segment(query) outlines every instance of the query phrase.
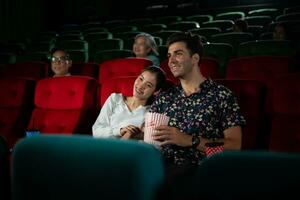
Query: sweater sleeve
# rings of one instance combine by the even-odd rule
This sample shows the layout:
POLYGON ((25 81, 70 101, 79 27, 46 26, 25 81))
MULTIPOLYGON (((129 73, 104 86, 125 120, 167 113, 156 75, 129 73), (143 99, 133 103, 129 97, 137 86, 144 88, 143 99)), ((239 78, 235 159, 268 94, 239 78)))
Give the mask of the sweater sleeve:
POLYGON ((95 122, 92 128, 93 136, 93 137, 97 138, 101 138, 116 137, 120 136, 120 131, 118 130, 114 130, 111 125, 111 121, 110 119, 113 113, 113 110, 115 106, 115 100, 117 96, 117 94, 112 94, 106 101, 105 103, 101 109, 100 113, 95 122))

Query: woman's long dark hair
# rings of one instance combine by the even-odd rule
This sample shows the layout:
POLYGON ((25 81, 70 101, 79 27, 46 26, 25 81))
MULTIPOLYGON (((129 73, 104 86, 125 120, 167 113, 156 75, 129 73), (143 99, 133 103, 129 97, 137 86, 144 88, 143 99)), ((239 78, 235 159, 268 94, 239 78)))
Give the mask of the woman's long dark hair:
MULTIPOLYGON (((146 68, 141 72, 149 72, 155 75, 156 79, 156 86, 155 91, 159 91, 160 89, 164 88, 164 87, 166 83, 166 77, 165 73, 161 68, 153 66, 150 66, 146 68)), ((147 101, 146 105, 148 105, 152 104, 155 98, 154 94, 153 96, 152 94, 147 101)))

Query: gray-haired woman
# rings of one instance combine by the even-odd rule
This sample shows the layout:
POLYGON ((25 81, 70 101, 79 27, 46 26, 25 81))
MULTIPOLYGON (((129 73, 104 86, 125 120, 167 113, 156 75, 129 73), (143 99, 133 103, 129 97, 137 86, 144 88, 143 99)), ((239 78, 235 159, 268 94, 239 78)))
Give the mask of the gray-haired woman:
POLYGON ((133 46, 133 51, 137 58, 146 58, 152 61, 153 65, 159 67, 160 65, 160 61, 158 56, 159 54, 157 49, 157 45, 153 36, 147 33, 141 33, 137 35, 136 34, 135 40, 133 46))

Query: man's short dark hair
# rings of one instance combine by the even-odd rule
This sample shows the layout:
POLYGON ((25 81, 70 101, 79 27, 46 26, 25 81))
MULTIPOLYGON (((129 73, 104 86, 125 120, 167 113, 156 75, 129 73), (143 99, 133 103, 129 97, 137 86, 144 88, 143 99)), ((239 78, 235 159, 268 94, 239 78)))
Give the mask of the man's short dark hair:
POLYGON ((203 47, 200 36, 196 34, 193 34, 189 32, 181 32, 179 33, 174 33, 168 38, 167 43, 167 47, 176 42, 184 42, 186 45, 186 47, 189 51, 191 55, 195 54, 196 52, 199 56, 200 57, 200 61, 203 55, 203 47))

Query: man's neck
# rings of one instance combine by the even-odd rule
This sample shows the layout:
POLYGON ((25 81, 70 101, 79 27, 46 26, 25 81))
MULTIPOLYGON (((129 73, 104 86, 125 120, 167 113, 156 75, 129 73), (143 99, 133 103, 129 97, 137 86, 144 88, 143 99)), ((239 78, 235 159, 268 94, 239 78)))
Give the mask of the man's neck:
POLYGON ((200 91, 200 84, 206 80, 206 79, 198 70, 198 73, 192 72, 194 73, 191 73, 187 76, 181 79, 180 78, 181 85, 184 91, 186 96, 189 96, 200 91))

